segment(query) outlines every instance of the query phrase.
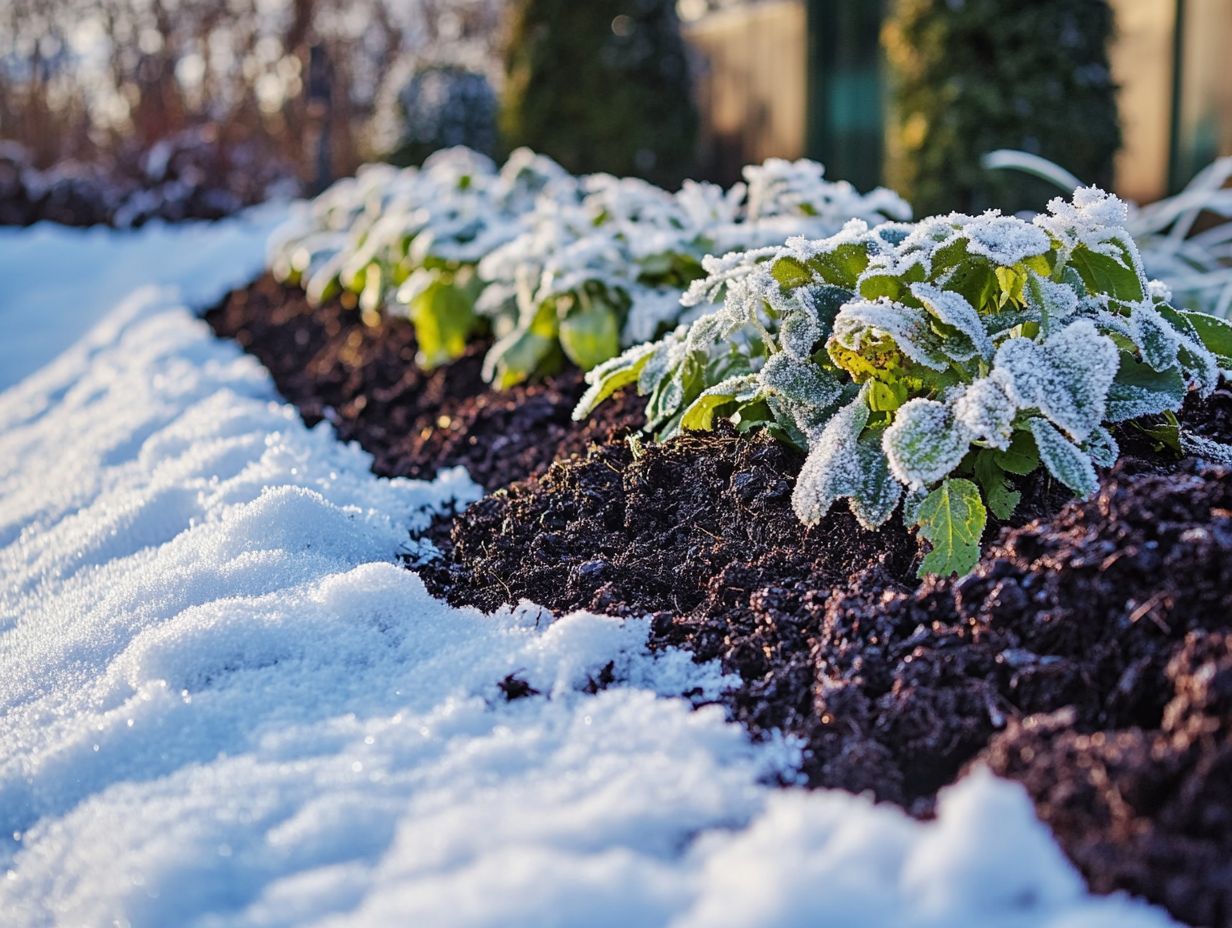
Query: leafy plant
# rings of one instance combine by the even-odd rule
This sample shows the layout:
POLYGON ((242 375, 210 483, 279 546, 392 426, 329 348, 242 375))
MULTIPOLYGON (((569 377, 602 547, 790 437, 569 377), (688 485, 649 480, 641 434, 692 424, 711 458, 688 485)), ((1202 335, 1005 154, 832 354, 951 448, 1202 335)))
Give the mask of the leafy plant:
POLYGON ((472 340, 489 332, 496 340, 485 361, 485 376, 500 389, 551 372, 567 361, 587 370, 630 345, 653 339, 682 320, 681 293, 703 273, 702 257, 805 233, 816 236, 834 233, 848 217, 906 218, 910 207, 890 191, 879 189, 863 195, 846 183, 825 181, 821 164, 775 160, 746 168, 747 183, 728 189, 688 181, 674 194, 643 181, 602 175, 574 178, 549 159, 519 149, 498 172, 491 161, 466 149, 450 149, 431 156, 419 170, 371 166, 325 192, 278 242, 270 261, 278 279, 303 285, 312 302, 338 297, 371 317, 383 310, 406 312, 417 331, 419 365, 430 368, 458 357, 472 340))
POLYGON ((975 563, 988 511, 1004 521, 1020 502, 1015 479, 1041 467, 1078 496, 1089 496, 1098 486, 1096 467, 1112 466, 1119 453, 1111 428, 1117 423, 1179 410, 1188 389, 1209 392, 1232 363, 1232 326, 1214 317, 1175 308, 1145 275, 1119 199, 1086 187, 1029 222, 992 211, 976 217, 954 213, 909 224, 851 222, 838 235, 704 261, 707 277, 692 285, 685 302, 701 303, 724 291, 723 308, 595 368, 574 417, 581 418, 623 386, 649 396, 646 427, 664 440, 684 429, 709 429, 722 417, 741 431, 763 429, 808 452, 792 497, 801 521, 815 524, 841 498, 868 529, 884 524, 898 508, 933 546, 921 571, 965 574, 975 563))
MULTIPOLYGON (((1139 207, 1131 203, 1127 228, 1139 248, 1147 274, 1162 281, 1172 291, 1172 303, 1226 318, 1232 316, 1232 186, 1232 157, 1221 157, 1198 173, 1179 194, 1139 207)), ((981 161, 986 168, 1020 170, 1041 178, 1068 192, 1082 185, 1072 174, 1046 159, 1022 151, 1002 150, 987 153, 981 161)))

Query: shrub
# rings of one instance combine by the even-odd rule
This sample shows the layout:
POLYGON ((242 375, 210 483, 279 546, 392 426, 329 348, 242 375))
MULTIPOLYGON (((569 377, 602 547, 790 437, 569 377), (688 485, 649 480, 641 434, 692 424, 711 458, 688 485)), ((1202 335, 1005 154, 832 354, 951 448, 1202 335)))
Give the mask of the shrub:
POLYGON ((625 176, 638 176, 672 187, 688 176, 695 157, 697 122, 686 52, 672 0, 517 0, 512 4, 501 126, 507 144, 543 151, 574 172, 605 172, 625 176))
POLYGON ((418 65, 405 63, 391 70, 378 99, 374 143, 384 161, 400 166, 419 165, 435 151, 463 145, 489 155, 496 151, 497 98, 487 78, 482 74, 454 64, 436 64, 418 65))
POLYGON ((1178 431, 1174 415, 1189 389, 1213 391, 1222 369, 1232 368, 1232 325, 1169 305, 1167 289, 1147 281, 1120 200, 1088 187, 1029 222, 992 211, 976 218, 955 213, 910 224, 852 222, 836 236, 705 261, 708 277, 693 284, 686 301, 703 302, 724 290, 724 308, 595 368, 574 417, 581 418, 621 386, 632 385, 649 397, 646 427, 666 439, 682 429, 708 429, 722 416, 742 430, 765 429, 808 452, 792 498, 801 521, 814 524, 841 498, 868 529, 884 524, 898 508, 933 546, 920 571, 965 574, 976 562, 988 511, 1009 519, 1020 498, 1014 479, 1040 467, 1080 497, 1095 492, 1097 466, 1111 466, 1119 452, 1110 426, 1146 416, 1164 416, 1152 434, 1195 449, 1198 443, 1178 431))
POLYGON ((1106 186, 1110 182, 1114 155, 1120 143, 1114 85, 1111 79, 1106 47, 1113 28, 1113 15, 1106 0, 897 0, 885 33, 887 54, 893 69, 894 103, 890 180, 923 213, 957 209, 973 212, 994 206, 1008 211, 1038 207, 1048 196, 1043 183, 982 170, 980 155, 999 148, 1022 149, 1060 163, 1078 176, 1106 186))

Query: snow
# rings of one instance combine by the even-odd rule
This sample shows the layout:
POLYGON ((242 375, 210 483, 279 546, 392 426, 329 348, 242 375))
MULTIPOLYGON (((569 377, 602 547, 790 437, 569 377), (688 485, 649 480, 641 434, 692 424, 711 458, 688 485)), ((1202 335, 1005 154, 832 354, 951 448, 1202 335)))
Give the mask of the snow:
POLYGON ((154 221, 137 230, 118 232, 101 227, 80 229, 44 222, 28 229, 0 227, 0 347, 0 391, 32 373, 73 343, 121 298, 142 284, 176 284, 194 306, 207 304, 230 288, 251 280, 263 267, 263 244, 270 232, 286 218, 286 205, 271 204, 246 211, 230 221, 169 224, 154 221), (159 261, 148 259, 157 253, 159 261))
MULTIPOLYGON (((432 600, 416 574, 395 563, 436 509, 478 493, 461 471, 427 482, 373 477, 365 452, 338 443, 326 424, 308 430, 252 358, 214 339, 184 306, 185 296, 217 289, 261 248, 224 266, 184 260, 178 234, 105 245, 155 275, 183 260, 183 289, 146 289, 117 302, 84 340, 0 397, 0 908, 5 926, 606 925, 1165 926, 1161 912, 1125 897, 1090 897, 1017 786, 978 772, 944 795, 937 820, 923 823, 849 794, 776 789, 767 781, 792 771, 797 749, 783 741, 755 744, 714 705, 697 709, 678 694, 695 688, 711 699, 725 682, 713 665, 695 665, 684 652, 646 652, 647 622, 578 614, 554 620, 529 603, 488 616, 432 600), (506 703, 497 683, 513 672, 540 692, 506 703), (611 663, 616 684, 591 694, 586 684, 611 663)), ((80 278, 23 323, 34 330, 78 323, 92 283, 80 278)), ((11 239, 33 267, 50 267, 62 242, 44 229, 11 239)), ((44 281, 27 274, 9 297, 26 306, 44 281)))

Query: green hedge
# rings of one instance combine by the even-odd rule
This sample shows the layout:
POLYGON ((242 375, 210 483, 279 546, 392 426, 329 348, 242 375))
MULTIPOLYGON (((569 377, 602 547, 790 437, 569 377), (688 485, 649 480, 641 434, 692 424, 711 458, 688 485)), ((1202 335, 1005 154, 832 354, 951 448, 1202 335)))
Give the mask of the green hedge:
POLYGON ((507 79, 500 124, 507 145, 525 145, 551 156, 574 173, 599 171, 644 177, 665 186, 677 185, 694 167, 697 133, 697 119, 686 52, 675 10, 675 0, 513 0, 506 58, 507 79))
POLYGON ((1121 139, 1106 47, 1113 31, 1113 14, 1106 0, 895 0, 884 37, 893 76, 894 105, 890 137, 889 181, 922 214, 958 209, 969 212, 995 206, 1004 210, 1039 209, 1056 190, 1015 172, 988 172, 979 165, 983 153, 1000 148, 1017 148, 1052 159, 1084 180, 1106 186, 1111 183, 1113 158, 1121 139))

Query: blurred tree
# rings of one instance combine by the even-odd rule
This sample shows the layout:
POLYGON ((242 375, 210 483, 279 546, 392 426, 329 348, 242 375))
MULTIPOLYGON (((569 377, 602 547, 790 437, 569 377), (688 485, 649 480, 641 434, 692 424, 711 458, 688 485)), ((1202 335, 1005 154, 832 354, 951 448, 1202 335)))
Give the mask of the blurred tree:
POLYGON ((513 0, 506 56, 506 84, 500 123, 509 146, 526 145, 552 156, 573 172, 604 171, 619 175, 636 175, 672 187, 692 171, 696 152, 697 118, 685 48, 673 0, 513 0))
POLYGON ((1008 211, 1040 208, 1056 189, 1016 172, 990 172, 980 166, 982 154, 1000 148, 1020 149, 1050 158, 1084 180, 1106 186, 1111 184, 1114 155, 1121 140, 1107 48, 1113 29, 1113 14, 1106 0, 896 0, 883 37, 893 73, 894 113, 889 139, 889 182, 914 205, 917 214, 996 207, 1008 211))

